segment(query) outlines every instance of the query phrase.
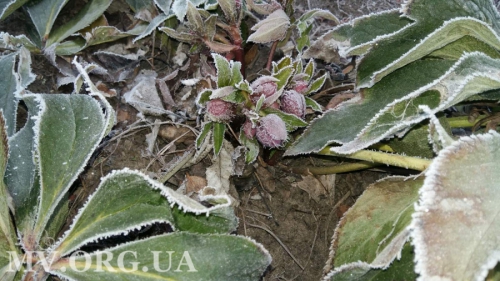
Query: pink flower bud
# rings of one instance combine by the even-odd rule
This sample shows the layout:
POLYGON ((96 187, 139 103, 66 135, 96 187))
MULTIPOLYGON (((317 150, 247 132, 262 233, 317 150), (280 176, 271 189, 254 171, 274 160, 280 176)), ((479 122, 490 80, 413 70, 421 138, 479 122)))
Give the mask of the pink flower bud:
POLYGON ((293 89, 294 90, 299 93, 301 94, 305 94, 307 92, 309 83, 308 82, 303 80, 298 80, 300 81, 296 81, 294 86, 293 89))
POLYGON ((253 126, 252 122, 248 119, 247 118, 245 122, 243 125, 243 131, 247 138, 252 139, 255 137, 256 131, 256 127, 253 126))
POLYGON ((286 126, 284 122, 278 115, 274 114, 269 114, 261 119, 259 124, 256 130, 256 136, 258 140, 263 146, 272 148, 281 146, 284 144, 288 137, 286 126))
POLYGON ((304 118, 305 116, 306 106, 305 97, 301 94, 293 90, 288 90, 290 91, 285 91, 285 93, 280 97, 281 101, 281 109, 283 112, 295 115, 300 118, 304 118))
POLYGON ((215 99, 208 101, 206 105, 206 111, 209 117, 214 121, 219 122, 219 121, 226 122, 230 121, 234 115, 235 106, 233 104, 220 99, 215 99))
POLYGON ((275 93, 276 93, 278 86, 276 82, 280 80, 270 76, 263 76, 253 81, 250 86, 253 90, 253 94, 251 95, 252 101, 255 103, 264 94, 266 98, 271 96, 275 93))

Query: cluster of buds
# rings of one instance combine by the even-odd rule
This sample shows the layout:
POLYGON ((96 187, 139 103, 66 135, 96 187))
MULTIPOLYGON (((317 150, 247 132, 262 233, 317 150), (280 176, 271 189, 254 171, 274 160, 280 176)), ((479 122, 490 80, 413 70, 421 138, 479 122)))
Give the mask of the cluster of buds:
POLYGON ((208 89, 199 94, 198 104, 205 108, 206 115, 209 122, 229 124, 238 116, 245 116, 246 120, 243 124, 240 134, 240 142, 248 144, 249 142, 258 143, 267 148, 282 148, 290 138, 289 133, 299 127, 305 126, 306 107, 310 106, 316 111, 321 111, 321 107, 306 96, 322 87, 326 75, 311 82, 312 75, 314 71, 314 65, 311 61, 303 69, 301 60, 293 61, 288 57, 275 64, 271 75, 259 77, 250 84, 232 68, 239 67, 238 63, 228 62, 219 55, 213 55, 219 72, 217 79, 217 89, 208 89), (220 69, 226 69, 222 73, 220 69))

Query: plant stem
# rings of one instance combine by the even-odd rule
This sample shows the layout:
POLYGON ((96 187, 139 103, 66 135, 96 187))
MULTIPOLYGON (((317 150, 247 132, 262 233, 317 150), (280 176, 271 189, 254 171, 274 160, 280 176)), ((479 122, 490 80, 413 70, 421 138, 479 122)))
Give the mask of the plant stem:
POLYGON ((303 174, 324 175, 331 174, 344 173, 367 169, 375 167, 381 165, 378 163, 374 163, 363 161, 363 162, 343 164, 333 166, 313 167, 309 166, 303 167, 294 167, 290 168, 292 172, 299 174, 303 174))
POLYGON ((406 156, 376 151, 362 150, 348 155, 340 154, 331 151, 330 147, 326 147, 317 154, 333 156, 343 157, 360 160, 379 163, 389 165, 420 171, 424 171, 428 167, 432 161, 428 159, 406 156))
POLYGON ((271 67, 275 51, 276 51, 277 46, 279 42, 280 41, 276 41, 272 43, 271 49, 268 58, 267 64, 266 65, 266 69, 269 71, 271 71, 271 67))
MULTIPOLYGON (((472 127, 475 125, 475 121, 474 123, 469 122, 469 117, 467 116, 458 116, 460 117, 455 117, 447 118, 447 121, 451 128, 463 128, 472 127)), ((481 115, 474 119, 478 120, 482 120, 482 119, 487 117, 487 115, 481 115)))

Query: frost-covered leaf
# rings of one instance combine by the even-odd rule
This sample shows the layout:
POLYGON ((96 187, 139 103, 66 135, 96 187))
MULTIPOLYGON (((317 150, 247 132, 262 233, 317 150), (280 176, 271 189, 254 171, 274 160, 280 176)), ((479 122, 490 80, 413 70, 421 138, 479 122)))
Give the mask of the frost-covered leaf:
POLYGON ((161 99, 156 87, 156 83, 157 73, 154 71, 143 70, 142 72, 135 77, 130 90, 123 95, 125 101, 133 106, 138 110, 146 114, 156 115, 158 116, 164 114, 172 114, 174 113, 164 109, 161 99))
MULTIPOLYGON (((438 118, 432 114, 430 114, 430 123, 428 129, 428 135, 429 141, 432 146, 434 153, 438 154, 440 150, 452 144, 455 140, 451 135, 451 129, 445 118, 438 118), (442 122, 447 125, 446 128, 440 123, 442 122)), ((429 111, 431 110, 425 107, 424 111, 429 111)))
POLYGON ((70 229, 53 249, 65 255, 77 249, 87 243, 114 235, 125 234, 132 230, 137 229, 143 226, 161 222, 169 223, 174 230, 183 231, 188 230, 203 233, 226 233, 236 230, 237 220, 233 212, 226 210, 227 206, 217 206, 208 208, 195 201, 168 188, 138 172, 126 170, 116 171, 102 179, 97 191, 92 195, 76 217, 70 229), (206 216, 216 210, 226 217, 216 216, 206 216))
POLYGON ((278 9, 272 13, 267 17, 263 20, 252 26, 251 30, 256 31, 249 36, 247 40, 251 42, 258 43, 266 43, 283 40, 290 25, 290 19, 282 9, 278 9))
POLYGON ((309 85, 307 90, 306 95, 309 95, 318 91, 322 88, 325 81, 326 81, 327 75, 328 74, 324 74, 324 75, 316 79, 309 85))
POLYGON ((101 270, 85 270, 87 256, 73 257, 73 262, 67 257, 51 265, 50 273, 72 280, 119 281, 126 279, 131 279, 148 281, 167 280, 239 280, 243 281, 258 280, 272 260, 269 253, 259 244, 245 237, 230 235, 204 235, 182 232, 162 235, 136 241, 115 247, 103 252, 96 252, 90 255, 91 265, 95 268, 97 261, 107 260, 108 253, 114 257, 109 261, 109 265, 104 265, 101 270))
POLYGON ((307 125, 307 122, 296 116, 296 115, 284 113, 285 112, 276 109, 270 108, 269 107, 262 110, 265 114, 275 114, 279 116, 285 123, 287 130, 287 131, 291 132, 300 127, 303 127, 307 125))
POLYGON ((18 64, 17 71, 19 78, 20 85, 23 89, 27 87, 33 82, 35 81, 36 75, 31 72, 31 54, 28 49, 27 49, 23 46, 19 49, 18 56, 19 60, 18 64))
POLYGON ((173 0, 154 0, 155 3, 160 9, 164 14, 169 15, 170 13, 170 8, 173 0))
POLYGON ((27 37, 24 34, 16 36, 13 36, 7 33, 1 32, 0 33, 0 47, 5 49, 18 50, 22 47, 24 47, 30 51, 30 52, 39 53, 40 51, 38 46, 37 46, 27 37))
POLYGON ((292 65, 280 68, 278 66, 278 71, 272 75, 274 78, 278 79, 277 83, 278 87, 278 91, 284 88, 292 77, 295 72, 293 65, 292 65))
POLYGON ((19 8, 29 1, 30 0, 0 0, 0 20, 3 20, 12 13, 19 8))
POLYGON ((46 45, 47 47, 53 44, 58 43, 62 41, 71 35, 84 28, 88 26, 101 16, 108 7, 111 4, 112 0, 91 0, 69 21, 63 25, 59 27, 52 32, 50 32, 50 35, 47 40, 46 45))
POLYGON ((196 140, 196 147, 201 147, 202 144, 209 133, 212 129, 213 122, 207 122, 202 125, 202 127, 201 131, 196 140))
POLYGON ((27 121, 24 127, 20 129, 17 133, 9 138, 10 156, 5 177, 5 181, 12 197, 15 210, 14 215, 18 231, 24 233, 33 225, 37 206, 37 202, 39 195, 39 189, 38 178, 36 175, 36 168, 34 160, 35 148, 35 120, 40 118, 41 113, 39 103, 35 96, 26 96, 23 100, 28 109, 27 121))
POLYGON ((115 27, 111 26, 99 26, 92 29, 87 32, 81 32, 83 37, 79 36, 73 39, 65 41, 57 45, 54 52, 58 55, 72 55, 79 52, 87 47, 95 45, 118 40, 125 37, 134 36, 138 35, 145 31, 148 26, 145 24, 137 24, 133 29, 125 32, 121 31, 115 27))
POLYGON ((167 27, 162 27, 158 30, 165 32, 168 36, 173 38, 177 40, 182 42, 191 43, 199 39, 199 37, 198 35, 185 32, 178 32, 175 30, 171 28, 167 27))
POLYGON ((391 139, 382 143, 385 144, 392 148, 393 152, 404 155, 409 156, 419 157, 431 159, 435 156, 432 147, 429 143, 429 127, 426 121, 425 123, 418 124, 413 127, 401 137, 395 136, 391 139))
POLYGON ((254 138, 255 139, 250 139, 244 134, 243 129, 240 133, 239 138, 241 144, 246 147, 245 156, 245 162, 248 164, 252 163, 256 160, 260 150, 259 151, 260 147, 258 141, 254 138))
POLYGON ((217 87, 219 88, 227 86, 233 86, 231 83, 232 77, 231 66, 227 59, 222 56, 218 54, 213 53, 212 56, 214 60, 216 69, 217 71, 217 87))
POLYGON ((484 280, 489 270, 497 264, 500 247, 500 242, 498 234, 500 227, 497 216, 499 211, 498 198, 498 185, 500 178, 497 168, 500 157, 500 135, 493 130, 486 134, 462 138, 443 149, 432 163, 426 173, 426 178, 420 193, 420 198, 412 224, 412 235, 417 261, 416 270, 423 280, 439 279, 460 280, 484 280))
POLYGON ((216 156, 220 154, 219 153, 222 147, 224 139, 224 136, 226 128, 226 124, 223 123, 213 122, 213 139, 214 149, 214 153, 216 156))
POLYGON ((187 12, 188 7, 188 3, 190 3, 195 7, 196 7, 204 3, 206 4, 208 0, 175 0, 172 5, 171 10, 176 16, 179 21, 183 22, 187 12))
POLYGON ((401 254, 401 258, 396 258, 388 269, 373 269, 367 264, 362 262, 349 264, 332 271, 326 275, 323 281, 349 281, 353 280, 360 281, 375 281, 398 280, 416 280, 418 276, 414 271, 414 257, 413 248, 408 241, 403 248, 401 254))
POLYGON ((500 88, 500 60, 492 59, 480 53, 465 54, 456 64, 453 60, 419 60, 404 67, 392 73, 369 89, 362 89, 362 99, 355 102, 348 102, 332 111, 327 112, 320 118, 315 120, 299 140, 285 153, 291 155, 321 150, 328 143, 336 142, 343 145, 332 149, 339 153, 351 153, 366 147, 422 121, 430 116, 468 98, 479 93, 500 88), (427 113, 419 109, 419 105, 427 105, 432 111, 427 113))
POLYGON ((357 267, 363 262, 363 268, 367 271, 372 268, 387 268, 400 253, 409 236, 408 226, 411 221, 411 216, 414 211, 413 205, 418 199, 418 191, 423 182, 422 178, 389 177, 369 186, 356 202, 345 214, 335 231, 329 260, 326 267, 327 271, 335 267, 333 276, 342 272, 345 267, 357 267))
POLYGON ((15 274, 16 273, 3 272, 3 268, 7 267, 11 261, 9 257, 9 251, 13 251, 15 254, 19 252, 16 246, 17 240, 15 231, 11 219, 8 200, 10 196, 8 195, 7 188, 3 180, 6 170, 9 151, 7 139, 7 134, 5 128, 5 121, 2 113, 0 109, 0 277, 4 280, 12 280, 15 274))
POLYGON ((480 40, 493 46, 498 46, 499 39, 496 33, 500 30, 500 25, 498 21, 500 17, 496 8, 491 1, 476 0, 443 1, 417 0, 406 3, 403 12, 416 21, 412 25, 376 43, 358 66, 358 86, 370 86, 395 69, 404 65, 464 36, 473 36, 480 40))
POLYGON ((368 50, 378 41, 392 33, 397 32, 413 22, 407 17, 400 14, 399 9, 396 9, 357 18, 348 23, 337 26, 331 31, 325 34, 312 44, 312 45, 303 55, 304 58, 316 58, 323 59, 328 62, 332 62, 330 58, 333 54, 339 54, 344 57, 353 47, 357 47, 359 51, 355 54, 361 55, 368 50))
POLYGON ((154 18, 148 25, 144 30, 143 32, 139 34, 135 39, 134 37, 133 43, 134 43, 139 40, 148 36, 160 25, 167 20, 173 16, 171 16, 162 13, 154 18))
POLYGON ((0 96, 0 109, 3 113, 5 121, 5 129, 9 137, 14 134, 16 127, 16 116, 18 104, 18 82, 14 71, 15 61, 17 56, 16 52, 11 54, 7 55, 0 58, 0 77, 3 77, 0 81, 0 89, 2 89, 0 96))
POLYGON ((35 124, 35 147, 38 158, 38 168, 40 175, 40 196, 39 209, 36 223, 34 227, 34 235, 38 241, 53 212, 62 198, 83 168, 102 138, 106 130, 106 123, 99 103, 87 95, 69 95, 47 94, 34 96, 39 102, 41 113, 35 124))
POLYGON ((317 112, 322 112, 322 107, 314 100, 308 97, 305 97, 306 105, 306 106, 311 108, 312 109, 317 112))
POLYGON ((309 39, 313 25, 312 20, 318 17, 331 20, 338 24, 339 20, 330 12, 326 10, 317 9, 313 9, 306 12, 299 18, 295 24, 297 28, 299 33, 299 37, 297 40, 297 44, 296 48, 300 53, 303 49, 303 48, 310 45, 310 41, 309 39))
POLYGON ((191 2, 188 2, 188 6, 186 15, 187 19, 187 23, 192 30, 199 33, 203 32, 204 28, 204 25, 203 20, 200 13, 196 8, 191 2))
POLYGON ((39 36, 44 42, 48 37, 52 29, 54 23, 57 17, 64 6, 69 0, 41 0, 28 4, 26 8, 37 31, 39 36))
POLYGON ((228 141, 224 141, 219 153, 217 157, 213 162, 211 166, 206 169, 206 173, 207 185, 211 190, 211 195, 226 195, 229 193, 230 185, 230 178, 232 174, 233 169, 232 154, 234 150, 232 146, 228 141))

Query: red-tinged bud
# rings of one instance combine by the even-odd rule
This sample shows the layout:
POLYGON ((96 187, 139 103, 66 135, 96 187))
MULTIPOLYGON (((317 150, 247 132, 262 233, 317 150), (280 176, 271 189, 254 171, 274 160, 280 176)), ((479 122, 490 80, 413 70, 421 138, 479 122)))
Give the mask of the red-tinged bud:
POLYGON ((267 98, 275 94, 278 88, 277 81, 280 81, 279 80, 273 77, 269 76, 262 76, 250 84, 251 88, 253 89, 252 100, 255 103, 263 94, 267 98))
POLYGON ((298 80, 300 81, 296 81, 294 86, 293 89, 294 90, 299 93, 301 94, 305 94, 307 92, 309 83, 308 82, 303 80, 298 80))
POLYGON ((243 125, 243 131, 247 138, 252 139, 255 137, 256 131, 256 126, 253 126, 252 122, 251 121, 247 119, 243 125))
POLYGON ((285 93, 280 97, 281 105, 281 109, 283 112, 295 115, 300 118, 304 118, 305 117, 306 107, 305 96, 293 90, 288 90, 290 91, 285 91, 285 93))
POLYGON ((214 99, 209 101, 208 101, 206 105, 206 111, 208 115, 213 121, 220 122, 229 122, 232 118, 234 116, 234 112, 235 108, 234 104, 230 103, 220 99, 214 99))
POLYGON ((261 119, 256 131, 256 136, 258 140, 263 146, 271 148, 280 147, 285 143, 288 137, 286 126, 284 122, 278 115, 274 114, 269 114, 261 119))

